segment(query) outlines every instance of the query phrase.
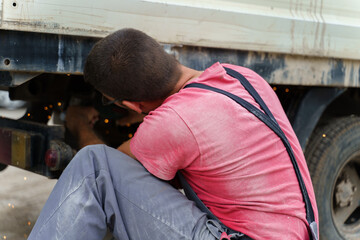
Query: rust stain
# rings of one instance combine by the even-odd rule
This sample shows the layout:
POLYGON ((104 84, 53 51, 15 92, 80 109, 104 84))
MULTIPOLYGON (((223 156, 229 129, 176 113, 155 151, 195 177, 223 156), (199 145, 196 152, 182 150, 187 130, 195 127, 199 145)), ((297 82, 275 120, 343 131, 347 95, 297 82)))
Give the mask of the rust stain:
POLYGON ((316 51, 318 55, 324 55, 326 51, 325 50, 325 40, 326 28, 326 24, 325 19, 323 15, 323 8, 324 8, 323 4, 323 0, 314 0, 315 4, 314 5, 314 15, 316 23, 316 28, 314 36, 314 48, 316 51))
POLYGON ((326 28, 326 24, 325 20, 323 16, 323 0, 319 0, 321 1, 320 8, 320 15, 322 23, 322 29, 320 41, 320 46, 319 46, 322 51, 325 52, 325 38, 326 28))
POLYGON ((291 53, 294 53, 295 49, 295 20, 291 20, 291 43, 292 41, 291 48, 291 53))

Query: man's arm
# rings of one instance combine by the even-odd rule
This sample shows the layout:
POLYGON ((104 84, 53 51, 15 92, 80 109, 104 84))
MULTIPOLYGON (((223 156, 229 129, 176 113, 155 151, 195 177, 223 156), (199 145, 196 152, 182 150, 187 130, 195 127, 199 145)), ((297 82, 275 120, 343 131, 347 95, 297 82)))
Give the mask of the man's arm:
MULTIPOLYGON (((131 152, 130 147, 130 143, 131 139, 129 139, 129 140, 120 145, 117 149, 122 152, 126 154, 136 160, 136 158, 131 152)), ((176 177, 175 176, 172 180, 166 181, 175 188, 178 189, 182 189, 182 185, 180 183, 178 178, 176 177)))
POLYGON ((130 149, 130 143, 131 139, 130 139, 126 141, 120 145, 117 149, 122 152, 135 159, 137 158, 132 154, 132 153, 130 149))

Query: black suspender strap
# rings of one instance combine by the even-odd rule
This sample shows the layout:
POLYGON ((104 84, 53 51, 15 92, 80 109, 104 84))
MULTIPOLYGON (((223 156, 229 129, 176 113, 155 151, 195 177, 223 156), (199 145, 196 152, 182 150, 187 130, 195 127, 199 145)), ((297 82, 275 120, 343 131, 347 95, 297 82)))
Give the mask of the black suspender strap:
MULTIPOLYGON (((263 100, 247 79, 241 74, 231 69, 224 67, 224 68, 229 75, 235 78, 237 78, 244 87, 259 105, 264 112, 262 111, 245 100, 233 94, 223 90, 203 84, 197 83, 192 83, 185 86, 185 88, 194 87, 208 90, 222 94, 228 97, 236 102, 247 110, 254 115, 276 133, 282 141, 289 155, 295 171, 299 184, 305 204, 307 222, 309 223, 310 229, 310 237, 314 240, 318 240, 317 227, 315 220, 313 209, 302 177, 294 154, 291 146, 286 136, 280 127, 278 123, 269 109, 263 100)), ((185 181, 188 186, 183 186, 185 190, 187 192, 192 191, 191 195, 195 195, 195 199, 197 198, 201 203, 207 210, 201 209, 203 211, 207 213, 210 212, 210 216, 213 215, 206 207, 196 195, 188 184, 184 178, 185 177, 180 176, 180 181, 183 183, 185 181), (185 188, 190 188, 190 190, 186 189, 185 188)))
MULTIPOLYGON (((206 213, 207 217, 219 223, 220 225, 219 229, 218 229, 220 232, 220 228, 222 229, 219 235, 224 231, 228 234, 234 234, 236 235, 230 237, 231 240, 253 240, 253 239, 246 235, 237 231, 231 229, 227 227, 213 214, 199 198, 186 180, 180 171, 178 171, 177 174, 179 181, 183 188, 186 195, 190 200, 194 201, 196 205, 202 212, 206 213)), ((221 238, 218 240, 222 240, 227 238, 221 238)))
POLYGON ((197 206, 202 212, 206 213, 209 219, 212 219, 217 221, 220 222, 220 221, 206 206, 198 197, 189 184, 185 179, 181 172, 178 172, 179 181, 183 188, 185 193, 188 198, 195 201, 197 206))
MULTIPOLYGON (((229 68, 225 68, 226 72, 231 76, 238 79, 242 83, 244 87, 261 107, 269 118, 263 117, 261 120, 280 137, 284 144, 288 152, 298 179, 302 194, 305 202, 307 219, 309 224, 314 221, 314 214, 310 200, 302 177, 294 154, 291 146, 287 138, 281 129, 279 125, 267 106, 257 92, 243 75, 229 68)), ((260 110, 255 107, 249 109, 247 108, 252 114, 255 110, 260 115, 264 115, 260 110)))

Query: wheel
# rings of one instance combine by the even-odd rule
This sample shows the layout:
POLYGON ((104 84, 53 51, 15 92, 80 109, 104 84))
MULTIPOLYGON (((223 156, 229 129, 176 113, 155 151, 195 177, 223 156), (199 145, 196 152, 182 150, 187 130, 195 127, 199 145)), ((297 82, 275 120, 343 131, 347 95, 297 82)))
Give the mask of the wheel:
POLYGON ((311 175, 316 196, 320 223, 320 235, 321 239, 331 240, 344 239, 360 239, 360 117, 344 117, 332 121, 328 124, 316 130, 312 136, 308 144, 308 148, 305 153, 311 175))

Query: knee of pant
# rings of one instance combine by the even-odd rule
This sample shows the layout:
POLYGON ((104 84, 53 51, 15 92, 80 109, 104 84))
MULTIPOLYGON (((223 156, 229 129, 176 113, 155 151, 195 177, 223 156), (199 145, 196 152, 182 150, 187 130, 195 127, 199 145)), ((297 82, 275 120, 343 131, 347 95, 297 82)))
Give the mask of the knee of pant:
POLYGON ((73 158, 68 166, 68 168, 74 168, 78 170, 76 171, 82 171, 79 169, 86 169, 91 170, 89 169, 95 170, 99 167, 97 161, 98 157, 104 154, 104 145, 89 145, 79 150, 79 151, 73 158))
POLYGON ((77 155, 79 154, 83 154, 87 155, 95 153, 103 152, 106 145, 102 144, 98 144, 94 145, 89 145, 84 147, 78 151, 77 155))
POLYGON ((138 171, 143 172, 144 168, 139 162, 133 159, 127 155, 115 149, 108 147, 105 145, 92 145, 85 147, 78 152, 69 165, 73 168, 78 172, 85 174, 91 171, 97 172, 100 169, 105 170, 110 172, 115 169, 118 174, 124 173, 125 175, 129 171, 138 171), (83 169, 84 171, 78 170, 83 169), (116 159, 116 161, 112 160, 116 159))

